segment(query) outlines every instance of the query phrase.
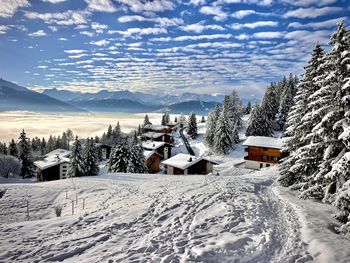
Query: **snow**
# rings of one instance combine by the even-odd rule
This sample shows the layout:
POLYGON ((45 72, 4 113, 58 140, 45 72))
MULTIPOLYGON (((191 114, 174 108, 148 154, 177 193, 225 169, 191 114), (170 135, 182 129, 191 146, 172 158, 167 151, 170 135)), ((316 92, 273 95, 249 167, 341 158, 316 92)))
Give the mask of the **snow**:
POLYGON ((161 147, 166 144, 165 142, 151 141, 144 141, 146 142, 142 142, 142 147, 149 150, 155 150, 161 147))
POLYGON ((185 176, 108 174, 98 177, 77 178, 41 183, 0 185, 7 192, 0 200, 0 225, 1 241, 0 262, 38 262, 47 261, 84 262, 312 262, 347 262, 349 257, 348 242, 332 231, 329 206, 299 199, 289 190, 273 184, 277 177, 277 169, 271 168, 253 173, 235 175, 234 168, 229 168, 217 176, 207 175, 185 176), (53 207, 58 204, 64 205, 62 217, 56 218, 53 207), (27 222, 25 200, 30 200, 30 220, 27 222), (71 212, 72 200, 74 204, 74 216, 71 212), (86 208, 81 207, 84 198, 86 208))
POLYGON ((145 133, 144 134, 143 132, 142 137, 151 138, 149 139, 153 138, 157 138, 162 137, 165 133, 148 132, 147 132, 145 133))
POLYGON ((210 160, 206 158, 193 156, 189 154, 180 153, 162 162, 162 164, 163 164, 178 168, 183 170, 197 163, 202 160, 206 160, 210 162, 210 160))
POLYGON ((282 147, 283 140, 279 138, 268 137, 262 136, 249 136, 243 144, 243 146, 254 146, 259 147, 270 148, 281 149, 282 147))
POLYGON ((62 149, 57 149, 53 151, 52 151, 45 155, 45 157, 43 160, 35 161, 34 163, 38 168, 42 170, 61 164, 70 162, 69 158, 67 157, 70 155, 71 151, 66 150, 62 149))

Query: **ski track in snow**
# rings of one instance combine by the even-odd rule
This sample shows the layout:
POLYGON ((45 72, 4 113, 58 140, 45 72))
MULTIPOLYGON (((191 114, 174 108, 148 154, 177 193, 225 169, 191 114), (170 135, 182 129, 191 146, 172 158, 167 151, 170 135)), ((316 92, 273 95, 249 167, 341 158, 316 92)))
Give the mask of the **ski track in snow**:
POLYGON ((149 175, 93 177, 74 179, 79 198, 75 215, 71 216, 70 201, 65 199, 65 191, 70 184, 71 180, 36 184, 2 185, 8 189, 4 197, 0 199, 0 230, 1 236, 0 247, 4 248, 0 254, 0 262, 53 262, 57 261, 74 262, 307 262, 313 260, 307 251, 307 246, 300 241, 300 223, 292 207, 270 190, 276 176, 258 173, 237 176, 163 176, 149 175), (23 207, 17 209, 13 208, 24 199, 27 191, 31 194, 32 212, 31 221, 25 221, 25 211, 23 207), (53 209, 54 203, 68 203, 61 218, 56 218, 53 209), (86 210, 81 210, 81 200, 86 197, 86 210))

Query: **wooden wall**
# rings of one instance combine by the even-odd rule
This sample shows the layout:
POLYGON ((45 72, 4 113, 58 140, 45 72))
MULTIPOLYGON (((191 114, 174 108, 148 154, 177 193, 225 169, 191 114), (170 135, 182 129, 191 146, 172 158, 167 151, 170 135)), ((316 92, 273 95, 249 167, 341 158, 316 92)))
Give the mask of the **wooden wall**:
POLYGON ((249 146, 247 150, 248 150, 248 155, 247 159, 250 160, 262 162, 265 162, 274 164, 278 163, 278 162, 281 157, 281 152, 279 149, 267 148, 257 147, 249 146), (278 160, 273 160, 272 156, 273 157, 277 157, 278 160), (263 156, 267 156, 267 159, 264 159, 263 156))

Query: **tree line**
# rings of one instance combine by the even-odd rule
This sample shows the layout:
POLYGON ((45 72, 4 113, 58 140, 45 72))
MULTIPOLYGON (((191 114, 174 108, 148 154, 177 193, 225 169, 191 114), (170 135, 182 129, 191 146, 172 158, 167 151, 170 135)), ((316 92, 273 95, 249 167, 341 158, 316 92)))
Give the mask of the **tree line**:
POLYGON ((341 229, 342 233, 349 236, 350 230, 350 197, 349 193, 350 177, 350 55, 350 31, 346 29, 343 22, 340 22, 336 32, 332 34, 330 41, 332 48, 327 54, 318 43, 312 52, 310 60, 305 67, 305 71, 297 88, 294 105, 288 116, 285 134, 286 138, 284 150, 289 153, 289 157, 284 160, 280 167, 281 175, 279 182, 283 185, 299 191, 302 198, 311 198, 332 204, 341 211, 335 217, 345 224, 341 229))

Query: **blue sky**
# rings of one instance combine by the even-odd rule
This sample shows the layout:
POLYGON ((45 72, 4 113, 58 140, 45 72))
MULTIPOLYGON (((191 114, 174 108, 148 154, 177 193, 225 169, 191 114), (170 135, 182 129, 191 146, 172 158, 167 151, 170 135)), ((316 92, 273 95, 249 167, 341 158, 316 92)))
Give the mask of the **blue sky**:
POLYGON ((344 18, 348 25, 350 10, 350 0, 218 0, 214 1, 198 0, 185 1, 177 0, 0 0, 0 76, 6 79, 36 90, 51 88, 75 90, 86 92, 97 91, 102 89, 140 91, 151 93, 170 93, 179 94, 185 92, 208 93, 226 93, 235 88, 244 98, 260 97, 268 83, 279 79, 290 72, 300 75, 314 45, 318 41, 326 47, 331 33, 335 30, 337 21, 344 18))

